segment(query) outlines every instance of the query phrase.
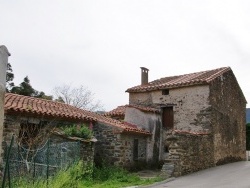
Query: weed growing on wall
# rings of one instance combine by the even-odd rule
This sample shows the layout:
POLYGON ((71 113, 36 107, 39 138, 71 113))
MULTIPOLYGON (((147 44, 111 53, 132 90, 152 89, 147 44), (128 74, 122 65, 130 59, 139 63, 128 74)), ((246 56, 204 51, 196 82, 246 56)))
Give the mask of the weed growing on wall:
POLYGON ((90 139, 93 135, 92 129, 91 131, 86 125, 82 124, 83 125, 69 125, 61 128, 64 133, 68 136, 81 137, 79 138, 90 139))

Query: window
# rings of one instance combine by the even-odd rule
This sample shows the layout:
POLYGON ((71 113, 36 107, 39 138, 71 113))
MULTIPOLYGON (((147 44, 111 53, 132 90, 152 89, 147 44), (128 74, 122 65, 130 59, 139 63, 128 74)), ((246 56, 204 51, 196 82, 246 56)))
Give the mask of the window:
POLYGON ((138 160, 138 155, 139 147, 139 143, 138 139, 134 139, 133 152, 133 160, 138 160))
POLYGON ((165 153, 169 153, 169 147, 168 146, 164 146, 164 151, 165 153))
POLYGON ((169 106, 171 107, 166 107, 162 108, 163 113, 162 114, 162 124, 163 128, 169 129, 173 129, 174 123, 174 117, 173 110, 173 106, 169 106))
POLYGON ((163 90, 162 91, 162 95, 169 95, 169 89, 165 89, 163 90))

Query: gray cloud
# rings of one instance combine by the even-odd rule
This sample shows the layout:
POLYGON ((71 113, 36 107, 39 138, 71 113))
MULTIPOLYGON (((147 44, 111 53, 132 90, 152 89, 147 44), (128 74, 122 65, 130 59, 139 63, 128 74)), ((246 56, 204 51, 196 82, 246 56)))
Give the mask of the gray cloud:
POLYGON ((145 0, 130 0, 86 1, 78 0, 68 1, 50 0, 26 1, 6 1, 0 0, 1 5, 0 10, 2 15, 0 19, 1 26, 0 35, 1 43, 7 46, 12 55, 9 60, 13 66, 16 84, 20 83, 24 76, 28 75, 35 88, 50 93, 54 86, 64 84, 85 85, 94 92, 96 97, 104 103, 107 110, 123 104, 128 103, 128 95, 124 93, 126 89, 140 83, 140 66, 147 66, 150 70, 149 80, 172 75, 176 75, 226 66, 231 66, 247 99, 250 100, 250 90, 246 81, 249 80, 248 71, 250 67, 250 42, 249 1, 237 1, 232 0, 214 1, 185 0, 179 1, 172 0, 168 1, 160 0, 153 1, 145 0))

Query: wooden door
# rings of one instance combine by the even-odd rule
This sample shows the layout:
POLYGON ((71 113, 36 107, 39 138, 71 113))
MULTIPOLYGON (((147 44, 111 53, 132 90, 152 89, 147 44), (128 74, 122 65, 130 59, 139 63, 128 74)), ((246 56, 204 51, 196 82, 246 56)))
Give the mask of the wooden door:
POLYGON ((162 119, 162 124, 163 128, 170 129, 172 129, 174 125, 174 117, 173 110, 173 106, 169 107, 165 107, 163 108, 162 119))
POLYGON ((134 139, 133 150, 133 160, 138 160, 139 145, 139 143, 138 139, 134 139))

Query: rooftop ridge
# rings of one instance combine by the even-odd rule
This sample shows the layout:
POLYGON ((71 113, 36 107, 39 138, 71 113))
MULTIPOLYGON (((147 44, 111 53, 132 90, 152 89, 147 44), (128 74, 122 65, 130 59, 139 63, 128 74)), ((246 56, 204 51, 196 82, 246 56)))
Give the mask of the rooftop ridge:
POLYGON ((141 134, 150 135, 150 133, 139 128, 126 125, 122 122, 104 116, 96 113, 81 109, 75 107, 68 104, 63 103, 49 100, 26 96, 10 93, 5 93, 5 103, 4 107, 5 113, 10 114, 25 114, 31 116, 52 117, 60 119, 70 119, 76 121, 88 121, 99 122, 113 126, 122 129, 122 132, 126 132, 137 133, 141 134))
POLYGON ((229 67, 223 67, 219 68, 205 71, 201 71, 192 73, 174 76, 165 77, 158 79, 152 81, 147 84, 143 85, 138 85, 127 89, 126 92, 138 92, 151 91, 161 89, 166 89, 170 88, 183 87, 197 85, 208 84, 213 80, 224 73, 232 69, 229 67))

